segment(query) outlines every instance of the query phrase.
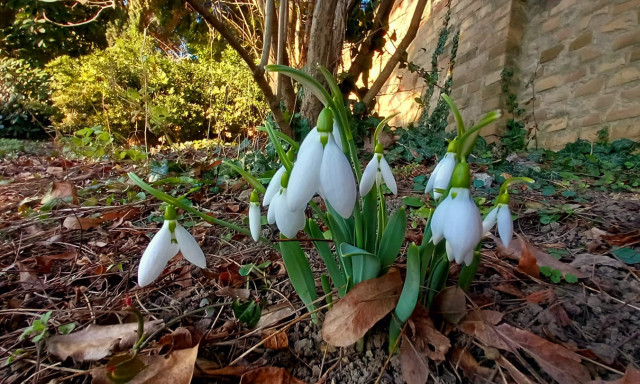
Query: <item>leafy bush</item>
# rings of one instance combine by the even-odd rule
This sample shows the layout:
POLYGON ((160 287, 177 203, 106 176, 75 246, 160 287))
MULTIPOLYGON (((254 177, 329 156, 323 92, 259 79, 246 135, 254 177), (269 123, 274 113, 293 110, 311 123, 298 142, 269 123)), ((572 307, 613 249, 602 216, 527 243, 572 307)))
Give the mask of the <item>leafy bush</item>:
POLYGON ((49 116, 54 112, 48 101, 49 89, 47 85, 48 77, 47 73, 43 70, 28 63, 23 59, 0 58, 0 136, 5 137, 34 138, 43 134, 43 129, 49 125, 49 116))
POLYGON ((59 57, 47 66, 52 78, 52 101, 60 112, 55 121, 56 127, 66 133, 74 132, 88 126, 102 126, 119 141, 130 139, 141 141, 144 136, 146 123, 151 133, 151 139, 165 135, 169 141, 197 139, 205 137, 211 133, 227 138, 233 137, 248 127, 256 126, 263 117, 266 107, 250 73, 233 50, 223 47, 215 53, 204 47, 190 47, 179 57, 170 57, 132 28, 114 41, 112 46, 104 50, 98 50, 81 58, 59 57), (219 61, 214 60, 219 52, 219 61))

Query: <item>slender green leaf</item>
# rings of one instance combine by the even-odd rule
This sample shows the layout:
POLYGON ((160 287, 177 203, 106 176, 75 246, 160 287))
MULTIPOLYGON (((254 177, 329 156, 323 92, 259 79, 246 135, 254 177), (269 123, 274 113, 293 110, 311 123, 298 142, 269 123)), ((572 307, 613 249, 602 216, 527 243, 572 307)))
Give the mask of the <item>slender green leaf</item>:
POLYGON ((396 258, 404 240, 406 228, 406 213, 404 207, 399 207, 391 217, 385 229, 380 242, 378 254, 383 272, 387 270, 392 265, 396 258))
MULTIPOLYGON (((310 265, 299 243, 295 241, 281 241, 280 248, 284 263, 286 269, 292 284, 296 292, 303 302, 307 307, 309 311, 313 311, 315 307, 313 303, 317 298, 315 283, 310 265)), ((312 316, 315 322, 317 322, 317 316, 312 316)), ((286 239, 282 234, 281 239, 286 239)))
POLYGON ((287 66, 272 64, 265 66, 265 70, 273 72, 278 72, 288 76, 297 81, 314 94, 325 106, 329 105, 332 101, 331 95, 326 90, 316 79, 304 72, 287 66))
POLYGON ((444 286, 446 282, 449 272, 449 268, 450 264, 445 254, 440 254, 437 263, 434 268, 430 277, 429 285, 428 287, 429 293, 427 303, 427 308, 430 308, 434 298, 440 291, 444 286))
POLYGON ((418 247, 412 243, 409 248, 407 254, 407 269, 406 276, 402 291, 394 313, 394 316, 391 322, 389 341, 390 348, 395 345, 397 339, 404 324, 411 315, 417 303, 418 297, 420 291, 421 279, 420 273, 421 269, 420 251, 418 247))
MULTIPOLYGON (((297 151, 299 149, 299 145, 295 140, 284 133, 280 131, 275 131, 276 136, 281 139, 285 141, 297 151)), ((265 127, 261 126, 256 128, 259 131, 268 133, 268 131, 265 127)))
POLYGON ((463 290, 467 291, 469 288, 474 278, 481 261, 481 256, 480 252, 481 246, 481 241, 476 248, 474 254, 473 260, 470 265, 466 265, 462 268, 458 282, 458 284, 463 290))
MULTIPOLYGON (((333 214, 328 212, 326 215, 327 217, 327 222, 331 230, 332 235, 336 249, 340 249, 339 248, 341 244, 347 242, 348 238, 344 231, 345 231, 343 219, 338 215, 333 214)), ((352 277, 353 273, 352 260, 339 257, 339 260, 342 266, 342 268, 348 281, 353 281, 352 277)))
POLYGON ((376 217, 377 211, 377 188, 375 182, 369 193, 363 198, 362 215, 365 219, 363 222, 364 230, 364 249, 371 253, 376 253, 377 228, 378 220, 371 220, 371 218, 376 217))
POLYGON ((458 136, 464 135, 465 133, 465 129, 464 122, 460 113, 456 105, 452 99, 446 94, 442 93, 444 94, 441 94, 442 99, 446 102, 453 113, 457 124, 457 132, 458 136))
POLYGON ((343 258, 349 258, 353 259, 353 278, 354 284, 377 277, 380 271, 380 261, 377 256, 362 249, 346 243, 340 244, 340 253, 343 258))
POLYGON ((329 281, 329 277, 325 274, 321 274, 321 284, 325 297, 325 299, 329 307, 330 310, 332 306, 332 302, 331 285, 329 281))
MULTIPOLYGON (((328 243, 324 241, 314 241, 314 245, 324 263, 335 286, 338 290, 340 297, 343 297, 347 289, 344 271, 340 270, 328 243)), ((307 231, 310 237, 316 239, 323 239, 323 233, 315 221, 310 218, 307 222, 307 231)))
POLYGON ((332 74, 323 66, 319 65, 318 68, 325 78, 330 89, 334 101, 337 102, 343 103, 342 93, 332 74))
POLYGON ((222 163, 231 168, 238 173, 255 189, 260 193, 263 194, 266 192, 266 188, 253 176, 248 172, 235 164, 226 160, 223 160, 222 163))
POLYGON ((274 146, 281 162, 287 171, 291 172, 293 165, 291 161, 286 154, 278 137, 275 129, 270 122, 266 121, 265 127, 268 133, 270 140, 274 146))

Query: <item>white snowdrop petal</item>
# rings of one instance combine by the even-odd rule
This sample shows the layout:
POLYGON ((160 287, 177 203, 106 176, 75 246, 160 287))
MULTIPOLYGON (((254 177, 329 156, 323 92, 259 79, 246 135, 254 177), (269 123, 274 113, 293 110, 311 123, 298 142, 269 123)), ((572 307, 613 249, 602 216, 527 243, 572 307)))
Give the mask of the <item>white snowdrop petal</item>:
POLYGON ((142 287, 146 286, 158 278, 169 260, 177 254, 179 250, 177 244, 171 242, 171 233, 168 226, 170 221, 165 221, 162 228, 153 238, 145 250, 140 261, 138 269, 138 284, 142 287))
POLYGON ((343 151, 342 142, 339 128, 337 123, 334 119, 332 134, 336 142, 336 144, 341 151, 343 151))
POLYGON ((249 208, 249 225, 252 238, 257 242, 259 238, 260 234, 261 226, 261 219, 260 208, 258 204, 251 202, 249 208))
POLYGON ((425 193, 428 193, 432 191, 434 187, 434 183, 436 178, 436 176, 439 172, 439 171, 442 166, 442 161, 441 161, 437 163, 429 178, 425 189, 425 193))
POLYGON ((451 197, 447 196, 436 208, 432 217, 431 220, 432 240, 433 244, 438 244, 444 237, 444 227, 446 224, 448 218, 450 217, 448 213, 448 206, 451 202, 451 197))
POLYGON ((310 133, 303 144, 308 145, 301 146, 297 160, 292 169, 287 189, 288 190, 286 202, 291 210, 300 210, 305 208, 308 203, 318 190, 319 178, 319 169, 323 155, 323 148, 319 138, 316 136, 309 138, 310 133))
POLYGON ((277 209, 277 205, 279 204, 281 199, 281 195, 279 191, 272 199, 267 212, 267 219, 269 224, 273 224, 276 223, 276 218, 275 213, 277 209))
POLYGON ((383 155, 380 160, 379 168, 385 183, 394 195, 397 195, 397 185, 391 169, 383 155))
POLYGON ((294 238, 299 230, 304 228, 305 218, 304 210, 291 211, 285 202, 288 194, 288 190, 285 190, 281 196, 281 200, 277 204, 275 214, 277 226, 281 233, 288 238, 294 238))
POLYGON ((497 215, 497 220, 498 232, 501 239, 505 247, 508 247, 512 237, 513 233, 513 223, 511 214, 509 208, 508 204, 500 204, 497 215))
POLYGON ((178 224, 175 229, 175 236, 178 243, 178 246, 182 254, 188 261, 197 266, 201 268, 206 268, 206 259, 204 254, 202 250, 197 242, 194 238, 185 228, 178 224))
POLYGON ((448 240, 447 242, 446 240, 445 245, 447 257, 449 261, 455 261, 454 253, 450 244, 448 240))
POLYGON ((444 236, 450 244, 453 253, 457 263, 462 263, 469 252, 473 252, 478 243, 481 239, 482 233, 482 221, 477 207, 471 197, 468 189, 462 188, 452 188, 450 196, 454 194, 456 195, 448 206, 448 211, 447 213, 450 218, 444 227, 444 236))
POLYGON ((354 208, 356 197, 356 188, 354 176, 349 162, 343 152, 337 146, 331 137, 325 147, 320 168, 320 183, 327 200, 342 217, 347 218, 351 216, 354 208))
POLYGON ((360 183, 360 195, 364 197, 364 196, 368 194, 376 180, 376 175, 378 167, 378 162, 377 155, 376 153, 367 165, 362 175, 360 183))
POLYGON ((283 174, 286 170, 284 166, 281 166, 273 176, 267 187, 266 191, 263 198, 263 206, 268 206, 271 202, 273 198, 279 190, 281 186, 281 179, 283 174))
POLYGON ((472 264, 474 259, 474 256, 475 248, 473 248, 468 251, 467 251, 466 255, 463 255, 463 260, 464 264, 468 266, 472 264))
POLYGON ((483 235, 488 233, 493 227, 496 224, 498 211, 498 207, 493 207, 484 219, 482 224, 483 228, 483 235))
POLYGON ((453 153, 447 153, 441 162, 442 166, 437 174, 432 188, 446 190, 449 186, 453 171, 456 165, 455 156, 453 153))

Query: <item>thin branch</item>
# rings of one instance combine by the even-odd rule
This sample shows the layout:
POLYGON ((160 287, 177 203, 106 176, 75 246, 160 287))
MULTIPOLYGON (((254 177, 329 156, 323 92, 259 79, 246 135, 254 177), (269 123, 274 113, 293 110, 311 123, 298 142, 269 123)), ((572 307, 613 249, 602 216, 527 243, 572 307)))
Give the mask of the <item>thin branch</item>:
POLYGON ((271 36, 273 32, 273 16, 275 8, 274 7, 274 0, 266 0, 265 13, 265 24, 263 40, 263 46, 261 60, 259 66, 263 69, 268 62, 271 46, 271 36))

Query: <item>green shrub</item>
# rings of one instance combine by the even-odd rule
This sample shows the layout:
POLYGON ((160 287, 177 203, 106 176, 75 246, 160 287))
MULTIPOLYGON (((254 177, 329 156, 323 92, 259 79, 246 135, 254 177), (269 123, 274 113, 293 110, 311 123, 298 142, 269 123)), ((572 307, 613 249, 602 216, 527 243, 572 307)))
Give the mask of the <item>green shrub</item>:
POLYGON ((47 85, 48 76, 45 71, 28 63, 23 59, 0 58, 0 137, 32 138, 42 136, 45 127, 49 126, 49 117, 54 112, 48 101, 49 89, 47 85))
POLYGON ((256 126, 264 116, 266 107, 261 94, 250 73, 233 50, 221 48, 220 56, 202 47, 191 47, 178 58, 166 54, 153 44, 153 40, 132 29, 115 40, 114 44, 105 50, 98 50, 81 58, 59 57, 46 67, 51 74, 52 100, 60 113, 54 121, 56 127, 65 133, 71 133, 89 126, 101 126, 112 134, 118 142, 126 140, 143 141, 146 120, 153 139, 165 135, 169 141, 201 139, 210 133, 225 138, 233 138, 248 127, 256 126))

